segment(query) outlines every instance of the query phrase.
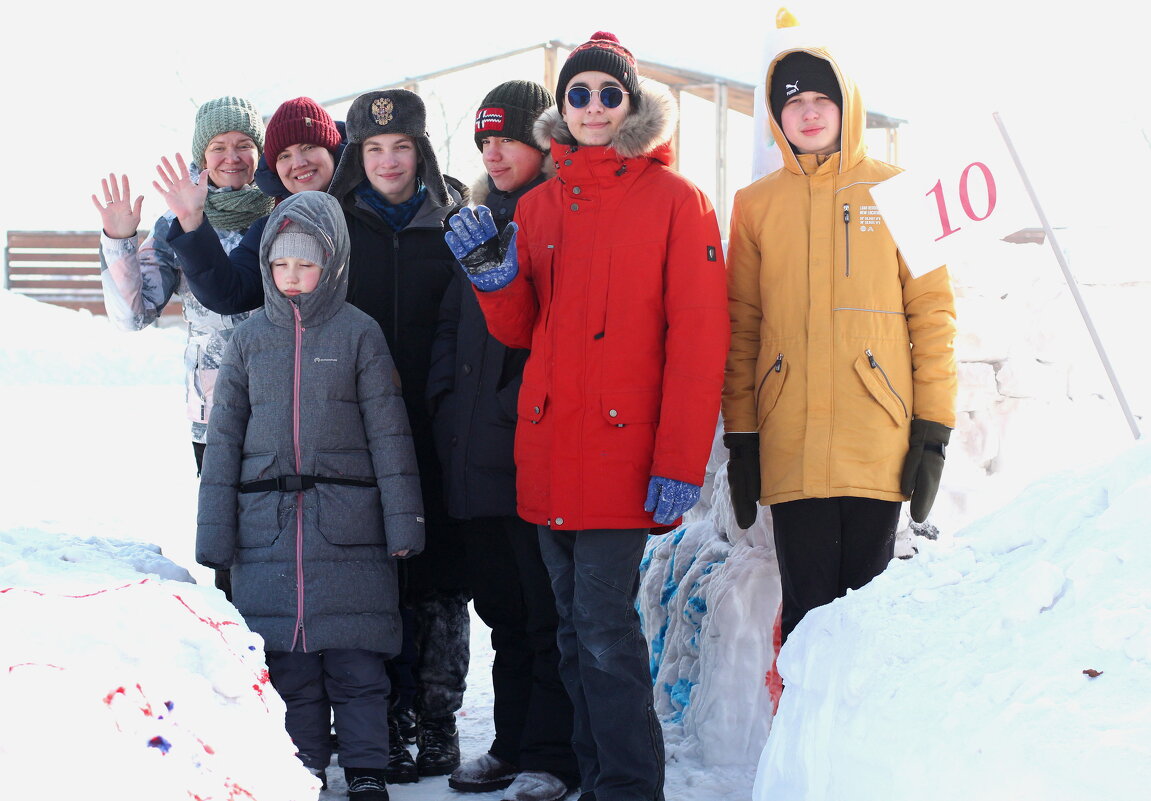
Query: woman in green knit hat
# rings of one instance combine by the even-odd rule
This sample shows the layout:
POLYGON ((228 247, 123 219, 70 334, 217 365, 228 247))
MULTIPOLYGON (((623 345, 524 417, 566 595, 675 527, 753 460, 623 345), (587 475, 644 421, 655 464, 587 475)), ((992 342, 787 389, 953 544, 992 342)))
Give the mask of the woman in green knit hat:
MULTIPOLYGON (((102 219, 101 266, 105 305, 109 317, 116 326, 127 331, 142 330, 158 320, 172 297, 178 295, 189 332, 185 355, 187 409, 198 473, 201 465, 213 387, 220 360, 234 326, 249 314, 221 315, 206 309, 190 291, 178 256, 166 240, 175 216, 169 211, 157 220, 149 236, 141 242, 139 231, 143 196, 132 197, 128 177, 111 174, 101 182, 101 194, 91 197, 102 219)), ((264 143, 264 123, 250 100, 228 96, 207 101, 197 110, 191 151, 193 162, 188 170, 194 181, 207 180, 209 190, 204 212, 213 225, 225 250, 229 251, 238 244, 247 228, 256 220, 270 213, 274 202, 253 185, 255 169, 264 143)), ((217 586, 225 586, 223 577, 217 576, 217 586)))

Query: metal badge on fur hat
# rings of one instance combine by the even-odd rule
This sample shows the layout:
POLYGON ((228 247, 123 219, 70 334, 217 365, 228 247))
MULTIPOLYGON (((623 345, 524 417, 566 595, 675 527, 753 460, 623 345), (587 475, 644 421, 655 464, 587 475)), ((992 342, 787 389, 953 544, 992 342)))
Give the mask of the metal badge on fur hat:
POLYGON ((434 202, 440 206, 448 205, 449 199, 446 184, 438 166, 438 162, 426 130, 426 110, 422 100, 416 93, 403 89, 391 89, 365 93, 354 100, 348 111, 345 127, 349 144, 345 149, 336 170, 329 192, 341 199, 364 179, 362 145, 365 140, 384 134, 404 135, 410 137, 416 145, 420 160, 419 175, 434 202))
POLYGON ((608 74, 615 78, 631 96, 631 106, 639 106, 640 96, 636 60, 630 51, 622 45, 614 34, 601 31, 593 34, 589 41, 573 49, 561 70, 557 84, 556 96, 559 109, 564 110, 564 97, 569 81, 577 74, 587 71, 596 71, 608 74))
POLYGON ((203 166, 204 154, 209 142, 218 135, 232 131, 237 131, 251 138, 261 152, 264 146, 265 134, 265 126, 254 104, 247 99, 231 96, 226 96, 207 101, 197 109, 192 149, 192 157, 197 165, 203 166))
POLYGON ((416 93, 403 89, 393 89, 366 93, 357 98, 349 109, 346 122, 346 129, 350 143, 361 143, 370 137, 382 134, 400 134, 414 137, 426 137, 426 109, 422 100, 416 93))
POLYGON ((511 138, 538 149, 538 145, 532 134, 533 125, 540 115, 556 102, 548 90, 535 82, 523 80, 512 80, 501 84, 490 91, 484 98, 477 112, 475 122, 475 142, 482 151, 482 139, 492 136, 511 138))
POLYGON ((778 122, 784 103, 793 95, 806 91, 815 91, 826 95, 842 109, 842 91, 834 71, 828 61, 806 52, 795 52, 787 55, 777 63, 772 73, 772 82, 770 96, 770 110, 778 122))
POLYGON ((268 122, 266 133, 265 155, 268 163, 273 165, 280 153, 292 145, 313 144, 329 150, 335 157, 341 140, 340 133, 330 114, 311 98, 299 97, 282 103, 268 122))

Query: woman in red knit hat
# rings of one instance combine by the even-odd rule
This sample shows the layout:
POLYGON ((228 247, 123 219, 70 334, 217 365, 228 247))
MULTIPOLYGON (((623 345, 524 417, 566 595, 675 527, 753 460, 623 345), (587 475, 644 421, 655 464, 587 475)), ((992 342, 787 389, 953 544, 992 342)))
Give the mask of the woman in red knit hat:
MULTIPOLYGON (((210 222, 204 219, 203 208, 205 188, 191 181, 179 155, 175 170, 166 158, 158 168, 164 184, 154 183, 176 218, 168 234, 168 242, 183 261, 188 282, 194 294, 208 309, 221 314, 238 314, 263 305, 263 289, 258 254, 266 218, 254 221, 237 247, 227 254, 219 247, 210 222)), ((311 98, 300 97, 283 102, 268 122, 263 157, 256 171, 256 181, 261 190, 278 201, 301 191, 327 189, 343 146, 342 131, 327 111, 311 98)))

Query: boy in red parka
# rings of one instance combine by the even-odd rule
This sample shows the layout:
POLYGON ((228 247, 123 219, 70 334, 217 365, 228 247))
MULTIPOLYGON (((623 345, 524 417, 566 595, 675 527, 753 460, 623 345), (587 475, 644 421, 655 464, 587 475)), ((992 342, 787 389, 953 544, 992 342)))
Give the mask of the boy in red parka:
POLYGON ((570 53, 557 82, 558 107, 545 112, 536 126, 536 140, 549 150, 558 174, 520 200, 513 222, 499 237, 486 207, 462 211, 446 238, 473 283, 492 334, 510 347, 531 348, 519 397, 515 452, 519 514, 538 526, 541 550, 551 576, 559 614, 560 671, 575 710, 574 739, 584 798, 645 801, 663 798, 663 741, 653 707, 648 657, 635 608, 639 565, 649 532, 670 528, 698 500, 717 417, 729 331, 723 258, 715 215, 704 193, 670 168, 674 109, 668 97, 639 82, 634 57, 612 34, 598 33, 570 53))

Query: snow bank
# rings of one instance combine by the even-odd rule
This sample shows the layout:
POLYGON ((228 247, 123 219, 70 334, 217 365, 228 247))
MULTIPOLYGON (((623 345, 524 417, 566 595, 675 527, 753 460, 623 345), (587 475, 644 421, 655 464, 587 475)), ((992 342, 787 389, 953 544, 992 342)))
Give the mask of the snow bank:
POLYGON ((283 727, 284 703, 269 685, 261 642, 218 591, 193 585, 186 570, 164 559, 157 547, 124 541, 65 537, 27 529, 0 533, 0 619, 2 626, 0 660, 0 794, 7 798, 84 798, 95 792, 122 801, 187 801, 191 799, 244 799, 262 801, 315 801, 319 785, 301 764, 283 727))
POLYGON ((1151 586, 1147 579, 1151 542, 1147 535, 1147 499, 1151 490, 1151 444, 1139 444, 1102 467, 1056 475, 1032 485, 1016 502, 964 529, 951 542, 921 542, 917 558, 895 563, 863 589, 806 615, 778 657, 786 688, 761 761, 753 796, 756 801, 894 801, 996 799, 1129 799, 1145 797, 1151 774, 1151 586))

